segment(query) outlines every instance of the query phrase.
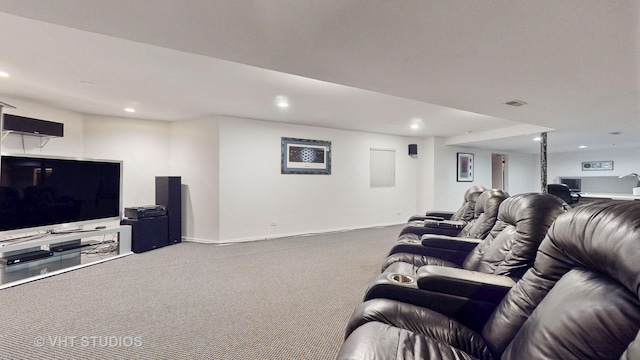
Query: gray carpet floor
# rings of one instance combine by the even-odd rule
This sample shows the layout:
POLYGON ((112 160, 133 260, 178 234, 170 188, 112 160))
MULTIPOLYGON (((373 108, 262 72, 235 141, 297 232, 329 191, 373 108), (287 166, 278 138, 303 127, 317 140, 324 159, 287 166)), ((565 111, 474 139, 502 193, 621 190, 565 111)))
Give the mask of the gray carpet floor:
POLYGON ((114 260, 13 287, 0 290, 0 359, 297 359, 334 359, 343 340, 344 327, 354 308, 361 303, 365 291, 379 273, 381 263, 398 236, 400 226, 387 227, 220 246, 190 243, 183 243, 114 260))

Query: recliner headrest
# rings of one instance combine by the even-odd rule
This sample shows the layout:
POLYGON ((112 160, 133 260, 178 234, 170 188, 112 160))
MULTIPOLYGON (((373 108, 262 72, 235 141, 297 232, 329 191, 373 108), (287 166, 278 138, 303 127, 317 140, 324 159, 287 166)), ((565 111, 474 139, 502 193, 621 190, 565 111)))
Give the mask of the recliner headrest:
MULTIPOLYGON (((552 208, 560 209, 565 206, 557 197, 549 194, 535 193, 525 193, 513 196, 502 203, 498 215, 498 220, 516 226, 522 221, 531 221, 533 218, 541 216, 540 212, 548 212, 552 208)), ((559 211, 556 216, 560 213, 559 211)))
POLYGON ((528 268, 532 266, 539 245, 545 236, 549 227, 558 216, 565 211, 564 203, 558 198, 550 194, 530 193, 516 195, 508 198, 501 203, 497 215, 497 220, 483 241, 468 255, 463 264, 464 268, 472 270, 518 278, 522 276, 528 268))
POLYGON ((509 197, 508 193, 502 190, 496 189, 485 190, 482 194, 481 193, 478 197, 474 211, 475 213, 475 218, 478 218, 481 214, 485 213, 489 216, 496 217, 499 211, 499 208, 502 202, 509 197))
POLYGON ((510 196, 504 191, 496 189, 491 189, 489 190, 485 190, 478 198, 475 204, 473 219, 464 227, 458 236, 474 238, 484 238, 489 232, 496 222, 499 207, 502 202, 510 196))
POLYGON ((483 186, 472 186, 465 192, 464 197, 464 201, 462 206, 451 218, 451 220, 462 221, 466 222, 471 221, 474 217, 474 209, 475 209, 478 197, 486 190, 483 186))
POLYGON ((470 187, 465 193, 464 196, 465 201, 471 201, 475 202, 479 195, 485 191, 487 189, 482 186, 476 186, 478 185, 470 187))
POLYGON ((549 236, 563 253, 578 266, 586 267, 607 275, 626 286, 632 292, 640 298, 640 201, 629 201, 624 203, 606 202, 591 204, 587 206, 574 208, 571 212, 571 216, 565 216, 558 218, 549 231, 549 236))

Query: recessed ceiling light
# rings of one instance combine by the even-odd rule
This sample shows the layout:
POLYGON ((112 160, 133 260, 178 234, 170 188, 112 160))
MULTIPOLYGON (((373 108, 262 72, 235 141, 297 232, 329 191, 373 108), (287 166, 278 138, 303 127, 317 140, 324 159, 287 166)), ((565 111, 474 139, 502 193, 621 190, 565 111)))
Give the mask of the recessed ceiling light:
POLYGON ((463 134, 468 135, 472 133, 472 131, 467 131, 463 134))
POLYGON ((130 107, 128 107, 123 110, 130 113, 134 113, 136 110, 130 107))
POLYGON ((81 81, 79 82, 83 85, 90 86, 95 86, 95 83, 90 81, 81 81))
POLYGON ((585 145, 581 145, 577 147, 581 149, 583 149, 588 147, 585 145))
POLYGON ((411 123, 410 128, 414 130, 419 129, 421 126, 423 120, 420 118, 413 118, 411 121, 411 123))
POLYGON ((289 106, 289 102, 287 98, 283 96, 277 96, 275 99, 275 103, 277 107, 282 108, 288 108, 289 106))
POLYGON ((2 71, 0 71, 0 77, 8 77, 10 76, 9 73, 2 71))
POLYGON ((543 139, 540 137, 536 137, 531 140, 535 141, 540 141, 543 139))

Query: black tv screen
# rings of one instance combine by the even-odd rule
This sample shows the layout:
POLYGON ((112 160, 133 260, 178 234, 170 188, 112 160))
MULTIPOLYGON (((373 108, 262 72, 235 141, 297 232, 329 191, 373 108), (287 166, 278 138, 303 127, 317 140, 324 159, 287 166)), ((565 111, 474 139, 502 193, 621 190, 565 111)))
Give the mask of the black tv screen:
POLYGON ((121 162, 70 159, 3 155, 0 160, 0 231, 36 228, 96 220, 119 218, 121 206, 121 162))

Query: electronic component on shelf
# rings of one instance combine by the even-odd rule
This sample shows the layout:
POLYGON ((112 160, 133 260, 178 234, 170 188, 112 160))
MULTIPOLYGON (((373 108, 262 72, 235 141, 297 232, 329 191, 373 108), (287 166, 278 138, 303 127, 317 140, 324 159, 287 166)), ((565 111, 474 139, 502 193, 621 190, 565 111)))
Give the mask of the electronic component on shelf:
POLYGON ((99 245, 99 244, 108 243, 94 240, 86 241, 78 242, 78 241, 66 243, 57 244, 53 244, 50 246, 50 250, 56 252, 60 252, 70 250, 83 248, 85 247, 99 245))
POLYGON ((8 266, 8 265, 12 265, 40 259, 49 257, 54 255, 53 251, 37 250, 39 251, 34 251, 22 253, 6 256, 0 259, 0 264, 8 266))
POLYGON ((165 206, 161 205, 148 205, 150 206, 129 207, 125 209, 125 217, 131 219, 137 219, 148 218, 167 215, 167 211, 165 206))

